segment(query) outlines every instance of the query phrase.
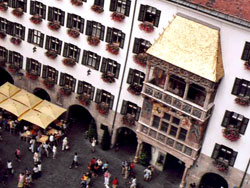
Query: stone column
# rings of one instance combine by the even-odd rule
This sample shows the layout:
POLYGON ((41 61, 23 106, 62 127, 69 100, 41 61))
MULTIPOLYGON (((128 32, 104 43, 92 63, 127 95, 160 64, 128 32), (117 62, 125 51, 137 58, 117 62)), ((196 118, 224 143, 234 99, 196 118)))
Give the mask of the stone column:
POLYGON ((148 65, 147 64, 146 69, 145 82, 148 82, 149 80, 149 76, 151 67, 152 66, 148 65))
POLYGON ((206 89, 206 96, 205 101, 203 107, 206 108, 207 108, 208 105, 211 97, 211 95, 213 91, 212 89, 206 89))
POLYGON ((167 91, 169 79, 170 77, 169 73, 167 71, 167 74, 164 87, 164 91, 167 91))
POLYGON ((142 149, 142 140, 138 139, 138 143, 136 151, 136 154, 134 159, 134 163, 138 163, 139 157, 141 153, 142 149))
POLYGON ((186 84, 184 93, 183 98, 184 99, 186 100, 189 88, 191 82, 189 80, 185 80, 186 84))
POLYGON ((186 182, 186 178, 189 167, 185 166, 185 170, 184 170, 182 178, 181 183, 179 187, 180 188, 185 188, 186 182))

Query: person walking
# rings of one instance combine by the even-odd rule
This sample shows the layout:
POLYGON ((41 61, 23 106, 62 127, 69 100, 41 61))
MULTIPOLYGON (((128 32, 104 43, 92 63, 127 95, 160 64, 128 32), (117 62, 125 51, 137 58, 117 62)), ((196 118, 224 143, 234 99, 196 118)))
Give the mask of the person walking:
POLYGON ((30 147, 29 148, 33 154, 35 151, 35 142, 36 142, 33 136, 30 141, 30 147))
POLYGON ((72 169, 73 167, 78 168, 78 156, 77 152, 75 152, 71 166, 68 168, 72 169))
POLYGON ((136 188, 136 178, 134 177, 132 177, 130 188, 136 188))
POLYGON ((145 169, 144 172, 144 181, 147 181, 148 182, 151 178, 152 173, 150 168, 149 167, 145 169))
POLYGON ((24 173, 20 173, 19 176, 18 183, 17 187, 19 188, 23 188, 24 186, 24 180, 25 176, 24 173))
POLYGON ((41 177, 42 173, 42 165, 40 161, 38 163, 37 162, 38 172, 37 176, 40 177, 41 177))
POLYGON ((12 163, 9 159, 7 162, 7 167, 8 173, 9 175, 13 175, 14 173, 14 171, 12 163))
POLYGON ((39 168, 38 170, 38 166, 39 165, 35 164, 33 170, 33 179, 37 179, 38 178, 39 168))
POLYGON ((117 177, 115 177, 112 182, 112 188, 116 188, 118 184, 118 180, 117 177))
POLYGON ((20 156, 21 154, 20 149, 17 148, 15 152, 16 159, 19 163, 21 161, 20 156))
POLYGON ((106 171, 104 174, 104 185, 108 188, 109 188, 109 180, 111 176, 110 172, 107 170, 106 171))
POLYGON ((53 145, 52 149, 53 157, 52 155, 53 159, 56 159, 57 149, 58 148, 54 145, 53 145))
POLYGON ((62 151, 67 150, 68 146, 68 140, 66 136, 63 140, 62 145, 62 151))
POLYGON ((33 156, 34 163, 36 164, 39 160, 39 156, 37 152, 35 152, 33 156))
POLYGON ((48 142, 45 142, 43 145, 43 147, 47 157, 49 157, 49 146, 48 142))
POLYGON ((91 150, 93 154, 95 151, 96 144, 96 140, 94 136, 92 139, 91 146, 91 150))

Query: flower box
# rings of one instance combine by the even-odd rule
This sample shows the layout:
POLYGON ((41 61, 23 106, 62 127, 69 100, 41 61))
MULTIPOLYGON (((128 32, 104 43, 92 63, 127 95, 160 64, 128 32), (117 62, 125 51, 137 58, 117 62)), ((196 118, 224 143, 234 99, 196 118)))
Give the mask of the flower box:
POLYGON ((245 106, 249 106, 250 104, 250 98, 248 97, 237 97, 236 99, 235 97, 235 102, 240 105, 245 106))
POLYGON ((142 53, 134 55, 134 61, 141 66, 144 67, 147 65, 147 54, 145 53, 142 53))
POLYGON ((38 77, 37 73, 29 72, 31 73, 26 72, 26 77, 30 79, 30 80, 34 80, 38 79, 38 77))
POLYGON ((12 73, 15 73, 19 71, 21 69, 19 67, 13 64, 11 64, 8 66, 8 70, 12 73))
POLYGON ((31 22, 35 24, 40 24, 42 21, 42 17, 40 15, 36 14, 37 15, 33 15, 30 19, 31 22))
POLYGON ((43 82, 44 86, 48 89, 52 89, 54 87, 55 83, 55 81, 54 80, 50 78, 47 78, 43 80, 43 82))
POLYGON ((107 115, 109 111, 109 105, 107 103, 101 102, 102 103, 98 103, 96 106, 97 111, 102 115, 107 115))
POLYGON ((6 37, 6 33, 4 31, 0 31, 0 38, 3 39, 6 37))
POLYGON ((233 141, 237 141, 240 137, 239 129, 232 127, 234 126, 228 125, 223 131, 223 136, 229 140, 233 142, 233 141))
POLYGON ((127 90, 132 94, 135 95, 140 95, 141 93, 142 87, 135 84, 131 84, 128 88, 127 90))
POLYGON ((122 117, 122 122, 124 125, 131 126, 135 126, 135 122, 136 120, 135 115, 127 114, 122 117))
POLYGON ((247 60, 244 64, 245 68, 248 70, 250 70, 250 62, 248 61, 247 60))
POLYGON ((227 173, 228 171, 228 164, 224 162, 217 159, 218 160, 214 160, 213 163, 213 165, 221 172, 227 173))
POLYGON ((80 34, 79 29, 75 28, 71 28, 67 30, 68 35, 74 38, 78 38, 80 34))
POLYGON ((64 65, 72 67, 76 65, 76 63, 74 59, 72 58, 65 58, 64 60, 63 58, 63 63, 64 65))
POLYGON ((0 58, 0 67, 5 67, 6 63, 6 60, 4 58, 0 58))
POLYGON ((22 41, 20 38, 16 37, 11 37, 11 39, 10 40, 12 44, 16 45, 20 45, 22 41))
POLYGON ((97 13, 102 13, 104 10, 102 6, 96 5, 92 5, 91 7, 91 11, 92 10, 97 13))
POLYGON ((89 95, 87 94, 82 94, 77 97, 77 98, 81 104, 85 106, 89 106, 91 101, 91 99, 89 95))
POLYGON ((150 33, 154 31, 154 27, 152 23, 148 22, 142 22, 139 26, 139 28, 147 33, 150 33))
POLYGON ((83 1, 81 0, 71 0, 71 3, 74 5, 79 6, 83 5, 83 1))
POLYGON ((53 50, 49 50, 45 52, 45 54, 48 58, 53 59, 55 59, 57 56, 57 52, 53 50))
POLYGON ((70 96, 72 92, 71 88, 64 86, 65 87, 61 87, 59 90, 59 94, 65 96, 70 96))
POLYGON ((21 8, 16 8, 12 10, 12 14, 16 16, 17 17, 21 17, 23 14, 23 9, 21 8))
POLYGON ((115 81, 115 75, 113 73, 107 72, 108 73, 103 73, 102 76, 102 80, 105 82, 110 83, 114 83, 115 81))
POLYGON ((87 40, 89 45, 96 46, 98 46, 99 42, 100 44, 100 39, 97 37, 92 36, 88 36, 87 40))
POLYGON ((51 30, 55 31, 59 30, 61 26, 60 27, 60 22, 56 21, 52 21, 54 22, 50 22, 49 21, 48 26, 51 30))
POLYGON ((1 2, 0 5, 0 11, 7 11, 8 8, 7 3, 8 2, 1 2))
POLYGON ((108 45, 107 43, 106 50, 112 54, 117 55, 119 52, 119 46, 117 44, 113 43, 109 43, 108 45))
POLYGON ((119 22, 121 22, 125 19, 125 15, 117 12, 113 12, 111 15, 112 20, 119 22))

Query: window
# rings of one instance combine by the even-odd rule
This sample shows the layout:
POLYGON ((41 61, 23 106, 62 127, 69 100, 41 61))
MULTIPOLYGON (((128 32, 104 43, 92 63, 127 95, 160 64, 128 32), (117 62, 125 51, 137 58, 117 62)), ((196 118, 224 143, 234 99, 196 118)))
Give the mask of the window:
POLYGON ((23 57, 20 53, 13 51, 9 51, 9 60, 8 60, 10 64, 17 68, 18 69, 22 69, 23 63, 23 57))
POLYGON ((104 7, 104 0, 94 0, 94 5, 98 5, 99 6, 104 7))
POLYGON ((177 125, 179 125, 180 121, 181 120, 175 117, 173 117, 172 122, 173 123, 177 125))
POLYGON ((108 104, 110 109, 112 109, 114 100, 114 95, 113 95, 110 93, 104 90, 97 89, 96 97, 95 98, 95 102, 98 103, 103 103, 108 104))
POLYGON ((192 102, 201 106, 203 106, 205 101, 206 96, 206 92, 205 88, 193 83, 189 86, 187 97, 187 101, 188 100, 192 102))
POLYGON ((40 63, 37 61, 31 58, 27 58, 26 63, 26 71, 29 73, 31 73, 35 75, 40 76, 41 70, 41 63, 40 63))
POLYGON ((93 68, 96 70, 99 70, 99 68, 101 56, 100 56, 93 52, 84 50, 82 61, 82 64, 93 68))
POLYGON ((8 24, 9 22, 4 18, 0 17, 0 31, 1 31, 7 34, 8 32, 8 26, 9 28, 8 24))
POLYGON ((250 82, 246 80, 237 78, 236 77, 232 91, 232 94, 237 96, 244 97, 250 97, 250 82))
POLYGON ((11 22, 9 22, 8 25, 8 34, 9 34, 14 37, 17 37, 23 40, 24 40, 25 36, 25 27, 20 24, 11 22))
POLYGON ((152 127, 156 128, 157 129, 158 129, 160 122, 160 117, 154 115, 153 118, 152 127))
POLYGON ((9 0, 8 2, 8 6, 14 8, 21 8, 23 11, 24 12, 28 11, 27 10, 27 0, 9 0))
POLYGON ((135 69, 132 69, 130 68, 127 81, 128 84, 133 84, 138 86, 142 88, 140 89, 142 89, 144 78, 145 80, 145 75, 144 73, 139 71, 135 69))
POLYGON ((90 84, 84 81, 80 81, 79 79, 78 84, 77 93, 80 94, 85 94, 89 95, 91 100, 93 100, 94 95, 95 87, 94 87, 90 84))
POLYGON ((130 0, 111 0, 110 7, 110 11, 115 12, 121 13, 122 14, 126 16, 130 16, 129 15, 130 10, 131 2, 130 0))
POLYGON ((164 112, 163 119, 168 120, 166 121, 170 121, 171 115, 167 113, 164 112))
POLYGON ((53 7, 49 7, 48 12, 48 21, 55 22, 61 23, 59 24, 62 26, 64 26, 65 12, 60 9, 53 7))
POLYGON ((77 63, 79 60, 80 52, 80 48, 79 48, 76 46, 72 44, 68 43, 64 43, 64 47, 63 56, 66 57, 71 58, 75 60, 77 63))
POLYGON ((173 126, 171 126, 169 134, 172 136, 176 137, 178 128, 177 128, 173 126))
POLYGON ((89 21, 88 19, 87 23, 86 34, 87 36, 98 37, 99 39, 103 41, 104 37, 105 26, 100 23, 93 21, 89 21))
POLYGON ((245 42, 245 44, 241 59, 247 61, 249 61, 250 59, 250 43, 249 42, 245 42))
POLYGON ((36 1, 33 0, 29 3, 31 3, 30 6, 30 14, 33 15, 40 15, 44 20, 46 16, 46 7, 43 3, 36 1))
POLYGON ((8 50, 5 48, 1 46, 0 47, 0 61, 4 61, 6 64, 8 57, 8 50))
POLYGON ((143 39, 135 38, 133 49, 133 53, 138 54, 146 52, 149 47, 151 47, 152 44, 148 41, 143 39))
POLYGON ((167 133, 169 125, 169 124, 163 121, 162 120, 160 130, 163 132, 167 133))
POLYGON ((33 29, 29 29, 28 36, 28 42, 34 44, 38 45, 39 47, 43 47, 44 35, 44 34, 37 30, 33 29))
POLYGON ((72 14, 68 13, 67 20, 67 26, 65 27, 69 28, 73 28, 76 29, 81 33, 83 33, 84 27, 84 19, 82 17, 75 14, 72 14))
POLYGON ((161 11, 153 7, 146 5, 142 5, 141 3, 140 10, 140 11, 138 19, 140 21, 144 21, 142 22, 146 21, 151 23, 155 26, 158 27, 159 23, 159 22, 161 11))
POLYGON ((62 54, 61 53, 62 45, 62 41, 57 38, 56 38, 52 36, 48 36, 47 34, 46 39, 45 49, 50 50, 57 52, 58 55, 62 54))
POLYGON ((157 86, 157 87, 164 88, 166 80, 167 74, 165 70, 158 67, 153 67, 153 65, 150 69, 149 78, 149 83, 150 83, 157 86))
POLYGON ((175 75, 170 75, 169 79, 168 86, 167 90, 181 97, 183 97, 186 84, 184 79, 179 77, 175 75))
POLYGON ((68 88, 71 88, 72 93, 73 92, 75 91, 76 79, 72 76, 66 73, 62 73, 61 71, 60 76, 60 80, 59 84, 60 86, 64 86, 68 88))
POLYGON ((139 107, 135 104, 129 101, 125 101, 124 99, 122 105, 121 110, 121 114, 124 115, 130 114, 130 115, 134 116, 136 121, 140 120, 139 119, 141 108, 139 107))
POLYGON ((116 79, 117 78, 118 80, 120 68, 120 64, 115 61, 108 58, 103 58, 102 61, 101 72, 104 73, 110 73, 114 75, 116 79))
POLYGON ((223 145, 220 145, 216 143, 212 154, 212 158, 215 159, 216 159, 229 165, 230 166, 234 166, 234 165, 238 152, 234 151, 230 148, 227 147, 223 145))
POLYGON ((231 112, 226 110, 221 126, 224 127, 232 126, 233 127, 238 129, 240 134, 244 134, 248 124, 249 120, 250 119, 246 118, 243 116, 234 112, 231 112))
POLYGON ((179 134, 178 139, 184 141, 186 140, 187 130, 182 128, 181 127, 179 134))
POLYGON ((47 78, 51 80, 54 80, 54 83, 57 84, 58 76, 58 71, 54 68, 50 66, 46 65, 43 65, 42 79, 43 77, 44 79, 47 78))
POLYGON ((106 42, 109 43, 113 43, 117 44, 120 48, 123 48, 125 39, 125 33, 124 33, 121 31, 117 29, 108 27, 106 38, 106 42))

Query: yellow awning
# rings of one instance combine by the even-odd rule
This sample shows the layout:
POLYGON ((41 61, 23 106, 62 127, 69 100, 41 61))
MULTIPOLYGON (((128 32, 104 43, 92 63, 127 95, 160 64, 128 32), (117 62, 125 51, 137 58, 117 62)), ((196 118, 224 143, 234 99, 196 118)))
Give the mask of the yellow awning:
POLYGON ((218 29, 207 24, 202 24, 187 18, 177 15, 172 21, 156 41, 147 51, 147 53, 162 60, 181 68, 200 76, 214 82, 218 82, 224 75, 224 72, 222 59, 220 39, 220 33, 218 29))
POLYGON ((9 99, 6 100, 1 103, 0 104, 0 108, 1 108, 17 116, 17 117, 19 116, 28 110, 29 110, 29 108, 23 104, 9 98, 9 99))
POLYGON ((8 82, 7 82, 5 83, 1 86, 0 87, 0 93, 4 94, 5 96, 10 97, 16 93, 21 89, 12 84, 8 82))
POLYGON ((41 101, 43 100, 38 97, 34 95, 33 94, 26 91, 22 89, 22 90, 17 93, 11 97, 12 99, 17 101, 29 107, 30 108, 34 107, 36 105, 41 102, 43 102, 41 101))
POLYGON ((6 99, 7 99, 7 96, 4 95, 0 93, 0 103, 6 99))
POLYGON ((40 112, 52 117, 52 118, 57 119, 60 115, 66 111, 67 110, 63 108, 56 105, 45 100, 44 100, 39 104, 34 108, 34 109, 40 112))

